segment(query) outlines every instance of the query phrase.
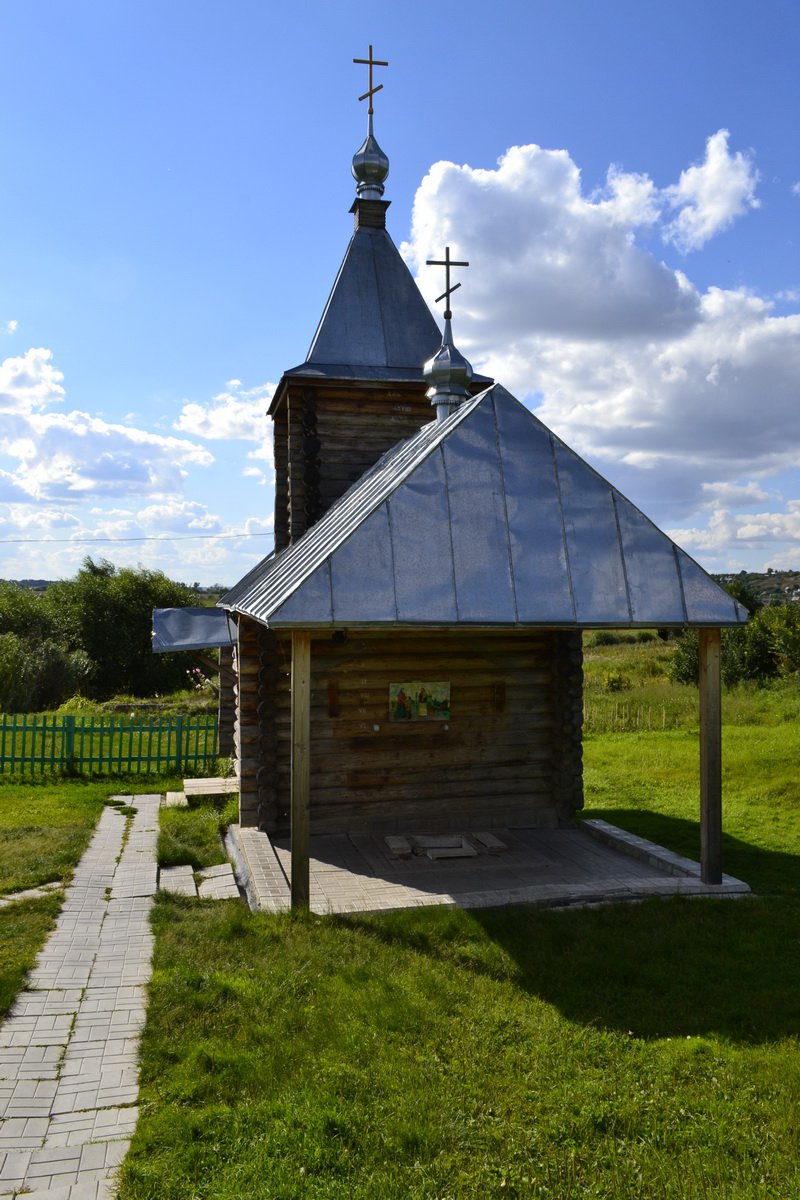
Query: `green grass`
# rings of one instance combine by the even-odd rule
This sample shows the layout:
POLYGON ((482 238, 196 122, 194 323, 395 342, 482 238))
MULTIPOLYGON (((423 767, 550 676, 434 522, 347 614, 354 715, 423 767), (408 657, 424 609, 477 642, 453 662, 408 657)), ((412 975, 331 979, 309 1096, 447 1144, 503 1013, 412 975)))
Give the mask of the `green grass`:
MULTIPOLYGON (((243 1198, 470 1200, 501 1196, 556 1200, 785 1200, 800 1193, 800 800, 796 771, 799 726, 774 714, 787 697, 771 695, 762 725, 725 728, 725 868, 749 881, 762 895, 740 902, 675 900, 557 913, 521 907, 468 913, 439 909, 347 918, 297 918, 252 914, 235 901, 213 905, 161 897, 155 909, 156 962, 143 1050, 142 1115, 123 1173, 120 1200, 237 1200, 243 1198)), ((585 747, 587 815, 600 816, 698 858, 698 733, 682 731, 589 736, 585 747)), ((198 855, 219 814, 169 816, 198 855)))
POLYGON ((26 974, 32 968, 37 952, 54 925, 62 900, 62 894, 53 892, 37 900, 19 901, 0 910, 0 1018, 6 1014, 14 997, 22 986, 26 974))
POLYGON ((774 900, 739 904, 674 902, 566 913, 513 909, 468 913, 438 909, 373 917, 299 920, 251 914, 235 902, 208 907, 175 900, 158 902, 155 914, 157 950, 144 1048, 140 1123, 123 1174, 121 1200, 270 1197, 542 1197, 743 1198, 796 1196, 800 1184, 800 1139, 795 1115, 800 1096, 800 1056, 795 1036, 800 1020, 800 965, 796 951, 798 903, 774 900))
POLYGON ((226 828, 238 819, 238 796, 230 796, 224 801, 205 799, 198 800, 189 808, 166 808, 161 811, 158 845, 158 862, 160 867, 170 867, 180 865, 190 865, 196 870, 227 861, 221 838, 226 828))
MULTIPOLYGON (((655 730, 696 729, 698 724, 698 688, 672 682, 667 673, 676 642, 664 642, 658 638, 645 642, 636 641, 636 634, 622 635, 591 634, 584 636, 584 716, 586 733, 635 732, 655 730), (631 639, 601 644, 606 636, 631 639)), ((747 682, 725 690, 723 701, 724 722, 727 726, 800 724, 800 688, 796 679, 779 679, 764 688, 747 682)))
POLYGON ((105 800, 115 790, 111 784, 63 780, 45 783, 38 780, 24 783, 0 783, 0 894, 32 887, 48 882, 68 878, 87 845, 105 800))
MULTIPOLYGON (((725 871, 744 879, 760 893, 800 894, 800 778, 797 767, 800 745, 800 727, 788 722, 782 725, 725 727, 723 731, 723 855, 725 871)), ((600 817, 697 860, 699 856, 699 740, 696 732, 680 732, 594 735, 587 739, 584 750, 586 815, 600 817)))
MULTIPOLYGON (((81 780, 55 780, 18 783, 0 782, 0 896, 57 880, 67 884, 90 839, 103 806, 114 794, 128 794, 142 789, 142 778, 134 780, 91 782, 81 780)), ((52 927, 62 902, 63 892, 56 892, 37 900, 17 902, 0 910, 0 1017, 6 1012, 52 927)), ((159 780, 159 787, 175 789, 178 780, 159 780)), ((118 806, 124 814, 129 806, 118 806)))

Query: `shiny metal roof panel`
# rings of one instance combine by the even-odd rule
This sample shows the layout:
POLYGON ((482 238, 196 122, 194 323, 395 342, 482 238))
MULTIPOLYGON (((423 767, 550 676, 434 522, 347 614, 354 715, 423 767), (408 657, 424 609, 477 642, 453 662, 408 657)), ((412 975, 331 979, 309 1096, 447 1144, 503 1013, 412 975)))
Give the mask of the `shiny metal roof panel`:
POLYGON ((341 365, 349 368, 382 367, 412 368, 421 375, 420 365, 438 349, 441 341, 440 331, 409 270, 385 229, 360 226, 353 234, 307 356, 307 364, 341 365))
POLYGON ((334 624, 370 622, 376 611, 382 620, 396 620, 396 606, 391 542, 387 508, 385 504, 378 508, 359 526, 358 535, 345 541, 331 560, 331 577, 334 624))
POLYGON ((632 505, 626 502, 616 505, 632 615, 634 622, 648 624, 679 624, 687 621, 680 578, 675 557, 675 548, 655 526, 632 505))
POLYGON ((436 620, 443 624, 456 623, 458 616, 455 597, 455 581, 444 460, 440 450, 429 455, 406 480, 405 485, 393 492, 389 507, 395 578, 395 587, 398 621, 412 623, 436 620), (432 575, 429 568, 432 560, 441 565, 441 570, 432 575), (443 579, 447 579, 447 586, 443 586, 443 579))
POLYGON ((220 603, 276 627, 377 625, 611 626, 745 623, 748 614, 635 507, 498 384, 457 408, 446 421, 431 423, 383 457, 301 539, 251 573, 220 603))
POLYGON ((562 442, 555 440, 555 459, 565 530, 567 551, 577 624, 623 622, 632 621, 617 520, 614 489, 592 471, 582 459, 562 442))
POLYGON ((505 491, 509 543, 515 583, 517 618, 522 623, 561 622, 567 612, 575 619, 574 605, 567 560, 563 517, 556 473, 552 434, 539 422, 531 424, 529 411, 520 405, 498 404, 495 409, 505 491), (525 444, 525 454, 520 454, 517 448, 525 444))
POLYGON ((481 623, 514 623, 516 619, 513 578, 509 551, 502 467, 497 448, 493 405, 477 405, 468 420, 462 421, 442 443, 449 508, 458 621, 481 623))
POLYGON ((708 587, 709 579, 701 567, 682 550, 676 546, 676 559, 679 566, 688 624, 711 625, 742 623, 746 620, 746 610, 723 590, 719 587, 720 597, 715 596, 708 587), (745 612, 745 618, 739 617, 741 612, 745 612))

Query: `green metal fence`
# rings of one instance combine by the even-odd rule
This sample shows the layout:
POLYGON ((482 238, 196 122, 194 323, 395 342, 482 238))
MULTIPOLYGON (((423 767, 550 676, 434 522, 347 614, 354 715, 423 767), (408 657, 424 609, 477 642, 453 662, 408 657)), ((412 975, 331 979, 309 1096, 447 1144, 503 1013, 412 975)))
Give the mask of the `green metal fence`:
POLYGON ((94 772, 112 774, 174 771, 178 773, 196 771, 218 757, 217 715, 168 716, 144 720, 134 718, 40 714, 0 715, 0 773, 40 773, 59 771, 78 774, 94 772))

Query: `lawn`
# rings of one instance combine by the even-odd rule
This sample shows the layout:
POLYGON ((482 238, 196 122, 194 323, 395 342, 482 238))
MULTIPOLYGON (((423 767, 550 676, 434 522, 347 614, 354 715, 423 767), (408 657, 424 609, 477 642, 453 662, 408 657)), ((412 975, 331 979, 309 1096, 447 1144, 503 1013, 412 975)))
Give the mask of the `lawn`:
MULTIPOLYGON (((244 1197, 463 1200, 504 1196, 556 1200, 779 1200, 800 1194, 800 791, 796 776, 799 722, 781 714, 792 701, 784 692, 752 703, 767 713, 763 723, 725 727, 725 869, 748 880, 761 895, 741 902, 675 900, 555 913, 522 907, 466 913, 437 908, 347 919, 254 915, 235 902, 216 904, 161 898, 155 908, 156 960, 143 1048, 141 1119, 123 1172, 120 1200, 237 1200, 244 1197)), ((589 735, 585 750, 587 814, 603 817, 697 858, 698 742, 695 730, 589 735)), ((207 853, 214 816, 170 815, 168 850, 183 838, 186 856, 207 853)))
MULTIPOLYGON (((0 781, 0 896, 54 881, 68 882, 72 872, 87 846, 103 806, 111 795, 143 789, 142 776, 132 784, 130 780, 94 781, 38 778, 23 783, 0 781)), ((5 1014, 53 925, 60 909, 63 893, 57 892, 38 899, 19 902, 0 909, 0 1018, 5 1014)), ((164 780, 159 786, 174 787, 177 781, 164 780)))
MULTIPOLYGON (((474 1200, 497 1196, 555 1200, 783 1200, 800 1194, 800 794, 796 773, 800 735, 796 690, 726 695, 725 757, 724 867, 754 885, 758 897, 738 902, 674 900, 557 913, 522 907, 472 912, 430 909, 375 916, 305 918, 252 914, 242 904, 159 897, 154 908, 155 966, 143 1045, 139 1126, 122 1172, 120 1200, 342 1200, 474 1200)), ((642 734, 590 732, 584 745, 587 811, 697 858, 698 740, 688 722, 642 734)), ((0 826, 18 846, 0 860, 0 890, 67 876, 107 795, 127 788, 106 783, 43 787, 0 788, 0 826)), ((219 858, 218 828, 230 809, 206 804, 162 813, 160 861, 202 866, 219 858)), ((629 653, 627 692, 661 687, 670 711, 688 712, 697 698, 655 674, 661 643, 644 643, 629 653)), ((0 913, 0 949, 40 942, 57 909, 58 896, 0 913)), ((611 699, 617 684, 610 645, 588 664, 589 690, 611 699)))

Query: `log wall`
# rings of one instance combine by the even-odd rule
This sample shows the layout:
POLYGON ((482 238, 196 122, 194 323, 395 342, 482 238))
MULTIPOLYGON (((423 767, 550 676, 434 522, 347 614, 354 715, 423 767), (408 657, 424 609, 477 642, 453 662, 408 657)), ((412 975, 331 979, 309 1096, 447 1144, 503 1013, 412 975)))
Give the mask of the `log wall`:
MULTIPOLYGON (((467 827, 552 826, 569 821, 582 802, 580 700, 582 683, 579 633, 514 631, 506 633, 456 631, 441 633, 351 633, 343 644, 329 638, 313 638, 311 658, 311 753, 310 757, 311 833, 371 830, 380 832, 453 831, 467 827), (388 713, 389 684, 414 680, 451 682, 451 718, 447 721, 389 722, 388 713)), ((274 704, 260 708, 263 720, 273 720, 274 754, 269 765, 275 785, 274 804, 260 806, 248 822, 284 836, 289 833, 291 744, 288 637, 275 638, 274 704)), ((263 751, 269 732, 263 729, 259 741, 263 751)))
POLYGON ((278 550, 298 538, 395 443, 417 432, 421 426, 435 416, 422 383, 381 389, 340 385, 312 386, 291 383, 272 419, 276 478, 275 505, 275 545, 278 550))

